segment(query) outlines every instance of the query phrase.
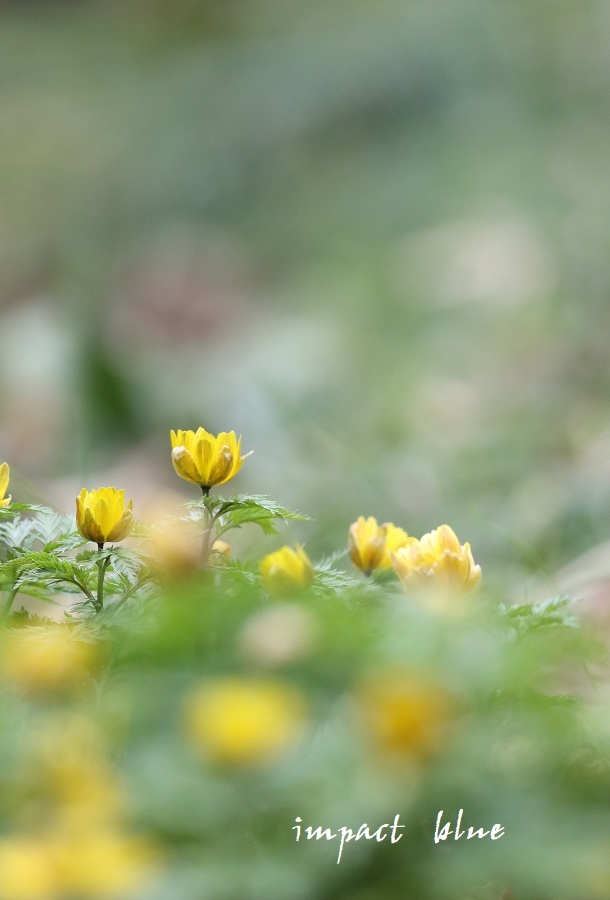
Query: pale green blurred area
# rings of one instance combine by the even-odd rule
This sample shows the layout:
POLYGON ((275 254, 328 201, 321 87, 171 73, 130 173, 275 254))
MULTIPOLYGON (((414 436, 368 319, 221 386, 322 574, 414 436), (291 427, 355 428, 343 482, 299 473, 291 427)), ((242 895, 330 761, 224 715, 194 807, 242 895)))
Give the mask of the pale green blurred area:
POLYGON ((235 429, 254 453, 234 483, 236 489, 267 493, 312 515, 317 524, 292 531, 314 554, 343 546, 348 525, 359 513, 390 519, 417 535, 445 521, 469 541, 492 586, 531 571, 552 571, 610 535, 610 371, 608 367, 610 178, 610 10, 606 2, 327 0, 231 0, 179 3, 119 0, 110 2, 7 4, 0 13, 0 149, 1 455, 11 463, 15 499, 47 500, 68 509, 79 487, 111 482, 142 503, 159 492, 190 489, 177 482, 169 461, 168 428, 235 429))

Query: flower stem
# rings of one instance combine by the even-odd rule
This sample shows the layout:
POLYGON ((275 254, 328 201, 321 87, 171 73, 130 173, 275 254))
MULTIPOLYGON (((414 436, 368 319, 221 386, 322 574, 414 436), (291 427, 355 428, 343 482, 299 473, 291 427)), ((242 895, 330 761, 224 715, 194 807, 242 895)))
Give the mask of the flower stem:
POLYGON ((1 613, 0 618, 2 621, 6 621, 10 614, 14 601, 19 589, 18 587, 13 587, 9 593, 1 613))
POLYGON ((202 548, 201 558, 203 567, 206 568, 209 562, 211 546, 212 546, 212 535, 214 518, 206 502, 209 495, 210 487, 202 485, 202 490, 204 510, 203 521, 202 548))
POLYGON ((201 558, 203 567, 207 567, 209 561, 211 544, 212 530, 212 520, 209 511, 206 509, 204 514, 202 540, 202 554, 201 558))
MULTIPOLYGON (((104 579, 106 571, 110 561, 108 556, 103 559, 99 558, 97 562, 98 570, 97 597, 95 603, 95 609, 98 614, 103 610, 104 588, 104 579)), ((98 546, 99 551, 103 551, 103 544, 98 546)))

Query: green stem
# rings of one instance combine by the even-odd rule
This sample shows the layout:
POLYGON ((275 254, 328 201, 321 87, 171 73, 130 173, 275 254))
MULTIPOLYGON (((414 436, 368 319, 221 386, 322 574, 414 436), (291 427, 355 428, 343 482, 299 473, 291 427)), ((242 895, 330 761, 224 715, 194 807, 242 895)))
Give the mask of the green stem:
MULTIPOLYGON (((96 612, 99 613, 103 610, 104 588, 104 581, 105 573, 110 561, 109 557, 97 560, 98 572, 97 595, 95 603, 96 612)), ((102 544, 98 548, 100 551, 104 548, 102 544)))
POLYGON ((201 486, 204 503, 203 532, 202 539, 202 554, 201 558, 203 567, 206 568, 209 562, 210 554, 212 543, 212 537, 214 517, 206 503, 206 499, 209 495, 210 488, 205 486, 201 486))
POLYGON ((119 609, 126 604, 126 603, 136 591, 146 583, 154 580, 153 574, 145 576, 141 579, 126 592, 121 599, 112 605, 112 610, 115 611, 119 609))
POLYGON ((3 621, 7 620, 10 614, 14 601, 19 590, 19 587, 13 587, 9 593, 4 606, 0 615, 0 619, 3 621))

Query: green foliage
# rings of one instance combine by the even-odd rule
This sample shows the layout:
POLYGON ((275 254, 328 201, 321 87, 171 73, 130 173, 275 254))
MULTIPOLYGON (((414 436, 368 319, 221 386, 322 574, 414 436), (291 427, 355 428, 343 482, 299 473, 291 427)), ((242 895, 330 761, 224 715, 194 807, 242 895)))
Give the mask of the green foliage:
POLYGON ((278 534, 277 523, 285 523, 289 521, 307 521, 309 517, 282 506, 267 497, 256 495, 240 495, 226 500, 215 496, 207 497, 196 503, 188 504, 194 510, 204 510, 210 515, 214 523, 216 536, 220 537, 232 529, 236 529, 248 524, 257 524, 266 535, 278 534))
POLYGON ((523 604, 510 606, 500 605, 500 611, 504 616, 506 620, 520 635, 534 630, 561 627, 567 627, 576 628, 580 624, 574 610, 575 598, 561 596, 533 604, 523 604))
MULTIPOLYGON (((544 900, 581 896, 588 865, 604 866, 605 855, 594 851, 605 813, 599 800, 610 788, 610 742, 593 698, 593 664, 600 660, 600 644, 588 636, 569 597, 522 605, 494 604, 483 594, 460 617, 434 613, 405 597, 390 569, 366 577, 346 564, 345 549, 318 560, 312 584, 279 598, 268 596, 255 559, 224 559, 184 572, 167 573, 139 542, 100 550, 84 545, 71 520, 36 506, 0 520, 0 582, 7 593, 5 640, 30 639, 34 648, 16 665, 0 654, 0 680, 6 688, 0 706, 1 756, 0 828, 22 828, 22 806, 52 823, 55 802, 43 777, 46 763, 26 772, 23 762, 51 752, 37 740, 52 721, 53 754, 66 757, 73 711, 97 728, 112 756, 112 769, 126 794, 124 821, 111 827, 136 829, 161 861, 145 886, 146 900, 200 900, 200 885, 216 882, 221 896, 269 897, 280 900, 349 900, 353 898, 406 896, 434 900, 511 896, 544 900), (258 727, 247 706, 230 713, 230 705, 218 708, 202 735, 191 727, 187 712, 207 690, 263 692, 271 685, 291 698, 282 716, 299 715, 298 737, 262 759, 248 729, 258 727), (292 825, 357 828, 366 821, 374 828, 399 815, 405 838, 394 846, 371 841, 347 843, 340 867, 334 842, 296 842, 292 825), (496 846, 482 840, 436 846, 432 838, 440 809, 449 822, 463 809, 466 825, 489 828, 500 822, 507 834, 496 846), (226 715, 236 715, 227 732, 241 734, 237 760, 212 754, 207 743, 226 715), (61 625, 17 608, 21 592, 64 607, 61 625), (59 666, 51 643, 48 671, 35 662, 49 638, 67 640, 65 662, 59 666), (443 739, 430 738, 428 717, 443 739), (16 717, 28 723, 15 731, 16 717)), ((282 523, 306 518, 262 496, 223 499, 213 496, 190 505, 189 523, 211 539, 252 522, 273 536, 282 523)), ((276 713, 267 710, 266 728, 273 734, 276 713)))

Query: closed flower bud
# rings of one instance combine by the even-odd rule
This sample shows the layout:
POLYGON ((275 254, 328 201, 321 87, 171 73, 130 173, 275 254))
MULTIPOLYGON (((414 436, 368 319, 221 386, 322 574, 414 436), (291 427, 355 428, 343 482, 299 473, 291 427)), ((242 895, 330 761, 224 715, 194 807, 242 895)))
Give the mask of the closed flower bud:
POLYGON ((90 492, 83 488, 76 500, 76 517, 78 530, 84 538, 101 546, 108 541, 121 541, 129 535, 133 526, 132 501, 125 505, 125 492, 111 487, 94 490, 90 492))
POLYGON ((442 592, 453 595, 459 595, 467 592, 479 583, 481 575, 480 566, 475 565, 469 543, 461 545, 453 530, 447 525, 442 525, 433 531, 424 535, 420 540, 410 537, 406 545, 390 554, 391 563, 405 588, 409 590, 442 592))
POLYGON ((361 516, 350 526, 348 534, 348 550, 350 558, 355 566, 367 575, 373 570, 387 568, 391 566, 390 553, 405 545, 409 538, 405 531, 391 523, 386 523, 379 525, 374 517, 365 518, 361 516))
POLYGON ((0 508, 5 508, 9 506, 11 502, 11 496, 5 499, 6 492, 8 487, 10 475, 10 470, 9 465, 4 461, 0 466, 0 508))
POLYGON ((218 763, 252 766, 270 762, 292 747, 301 735, 306 718, 304 697, 296 688, 272 679, 249 680, 237 677, 229 677, 203 684, 187 698, 185 723, 187 733, 194 747, 206 757, 218 763))
POLYGON ((173 467, 180 477, 192 483, 198 484, 206 493, 215 485, 223 484, 233 478, 241 468, 244 460, 251 454, 241 455, 241 437, 237 438, 234 431, 228 433, 222 432, 215 436, 200 427, 196 432, 179 430, 170 432, 173 467))
POLYGON ((295 549, 285 546, 280 549, 265 556, 260 562, 259 567, 264 586, 271 595, 281 596, 307 586, 312 582, 314 575, 314 570, 308 555, 300 545, 296 545, 295 549))

